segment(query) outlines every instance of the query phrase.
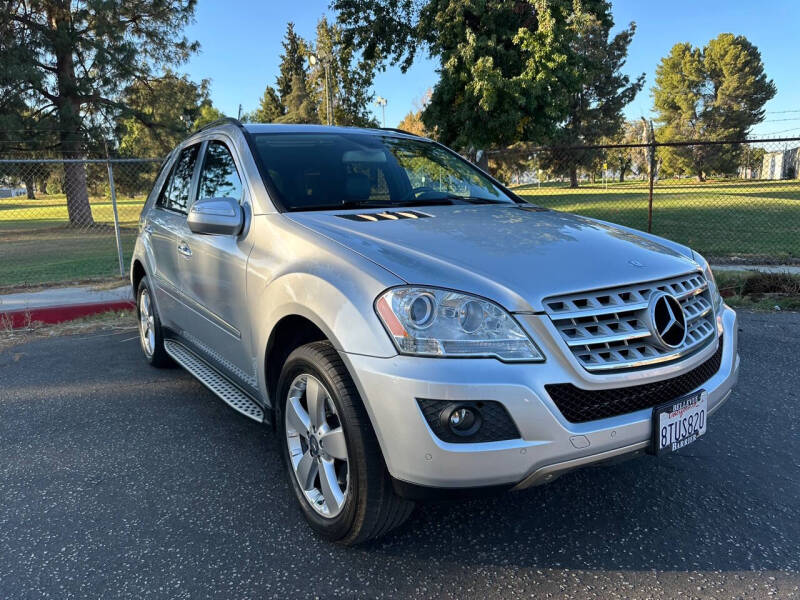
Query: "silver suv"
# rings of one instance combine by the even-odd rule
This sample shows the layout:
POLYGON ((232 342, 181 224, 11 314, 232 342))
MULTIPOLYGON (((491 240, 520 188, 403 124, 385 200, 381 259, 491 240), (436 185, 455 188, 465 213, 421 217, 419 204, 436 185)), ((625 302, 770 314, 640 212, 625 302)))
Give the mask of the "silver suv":
POLYGON ((143 210, 131 268, 144 354, 155 367, 176 361, 240 414, 274 426, 294 494, 311 527, 326 538, 351 545, 383 534, 406 520, 416 500, 528 487, 550 481, 574 468, 648 452, 656 454, 677 450, 706 433, 707 420, 729 397, 738 375, 736 314, 722 302, 707 262, 687 247, 624 227, 533 206, 441 144, 398 131, 285 125, 245 125, 226 119, 191 136, 168 156, 143 210))

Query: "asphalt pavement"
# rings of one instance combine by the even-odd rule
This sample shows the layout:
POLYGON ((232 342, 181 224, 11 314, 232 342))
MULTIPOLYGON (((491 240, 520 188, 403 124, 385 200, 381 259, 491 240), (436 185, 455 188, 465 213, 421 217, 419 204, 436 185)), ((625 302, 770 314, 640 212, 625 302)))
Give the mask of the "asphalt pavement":
POLYGON ((289 490, 272 431, 235 413, 181 369, 153 370, 144 362, 133 333, 105 333, 40 340, 0 352, 0 598, 404 597, 735 598, 800 598, 800 314, 742 314, 740 345, 742 364, 740 385, 728 403, 710 419, 705 437, 676 454, 657 459, 649 456, 615 465, 573 472, 547 486, 484 500, 419 506, 406 526, 381 540, 351 550, 318 540, 304 523, 289 490))

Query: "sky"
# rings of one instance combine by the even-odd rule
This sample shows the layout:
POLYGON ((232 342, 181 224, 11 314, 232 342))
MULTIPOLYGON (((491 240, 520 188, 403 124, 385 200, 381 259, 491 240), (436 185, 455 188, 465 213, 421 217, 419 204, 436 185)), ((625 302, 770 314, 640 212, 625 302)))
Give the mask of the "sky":
MULTIPOLYGON (((677 42, 689 42, 699 47, 723 32, 744 35, 759 48, 767 75, 774 80, 779 93, 766 105, 767 119, 751 131, 758 136, 800 136, 800 81, 798 63, 800 44, 800 0, 675 0, 671 1, 635 0, 612 0, 614 19, 618 30, 634 20, 638 26, 623 71, 633 77, 646 73, 645 87, 625 111, 628 118, 651 117, 652 98, 650 93, 657 64, 677 42)), ((211 79, 211 100, 225 114, 236 117, 240 103, 246 112, 255 109, 266 85, 274 85, 282 49, 281 45, 287 22, 294 21, 297 32, 306 39, 314 39, 316 24, 322 15, 332 18, 328 0, 302 0, 291 2, 276 0, 199 0, 196 12, 196 22, 186 29, 187 36, 200 42, 201 50, 184 68, 194 80, 211 79)), ((374 78, 374 93, 387 99, 386 126, 395 127, 437 81, 436 62, 422 52, 411 69, 404 74, 397 67, 389 67, 374 78)), ((380 107, 372 106, 375 116, 381 120, 380 107)))

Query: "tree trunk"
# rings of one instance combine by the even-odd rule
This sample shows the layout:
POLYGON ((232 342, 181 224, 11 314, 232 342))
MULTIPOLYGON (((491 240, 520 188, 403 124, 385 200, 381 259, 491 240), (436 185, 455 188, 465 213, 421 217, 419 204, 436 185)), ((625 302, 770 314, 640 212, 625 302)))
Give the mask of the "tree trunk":
POLYGON ((704 182, 706 181, 705 176, 702 170, 698 170, 697 174, 696 175, 696 180, 699 182, 704 182))
POLYGON ((624 182, 625 174, 625 169, 620 169, 619 178, 619 182, 622 183, 624 182))
POLYGON ((47 179, 45 178, 41 178, 43 179, 40 179, 38 188, 40 193, 44 195, 48 194, 47 193, 47 179))
POLYGON ((34 179, 32 174, 26 174, 24 178, 24 182, 26 187, 27 195, 27 199, 33 200, 36 199, 35 192, 34 183, 34 179))
POLYGON ((569 171, 570 183, 570 188, 578 188, 578 180, 577 167, 570 167, 569 171))
MULTIPOLYGON (((51 6, 48 16, 48 22, 56 31, 57 42, 53 45, 56 61, 56 80, 59 93, 55 101, 59 119, 61 155, 65 159, 75 159, 82 158, 81 145, 81 101, 77 88, 74 66, 70 3, 59 3, 51 6)), ((89 201, 85 164, 64 162, 64 189, 66 196, 70 225, 81 227, 92 226, 94 222, 89 201)))

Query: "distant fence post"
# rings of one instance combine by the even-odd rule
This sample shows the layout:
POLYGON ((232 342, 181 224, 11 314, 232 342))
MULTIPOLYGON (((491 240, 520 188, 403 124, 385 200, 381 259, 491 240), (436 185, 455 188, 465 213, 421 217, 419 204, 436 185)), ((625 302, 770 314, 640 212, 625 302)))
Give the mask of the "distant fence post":
POLYGON ((648 123, 643 117, 642 119, 644 126, 648 145, 647 154, 648 152, 649 180, 648 215, 648 225, 647 229, 648 233, 652 233, 653 201, 654 180, 656 167, 655 146, 655 138, 652 121, 648 123))
POLYGON ((107 165, 113 214, 117 250, 118 256, 120 276, 125 277, 125 271, 122 247, 119 221, 117 205, 116 194, 112 165, 111 161, 107 157, 107 165))

